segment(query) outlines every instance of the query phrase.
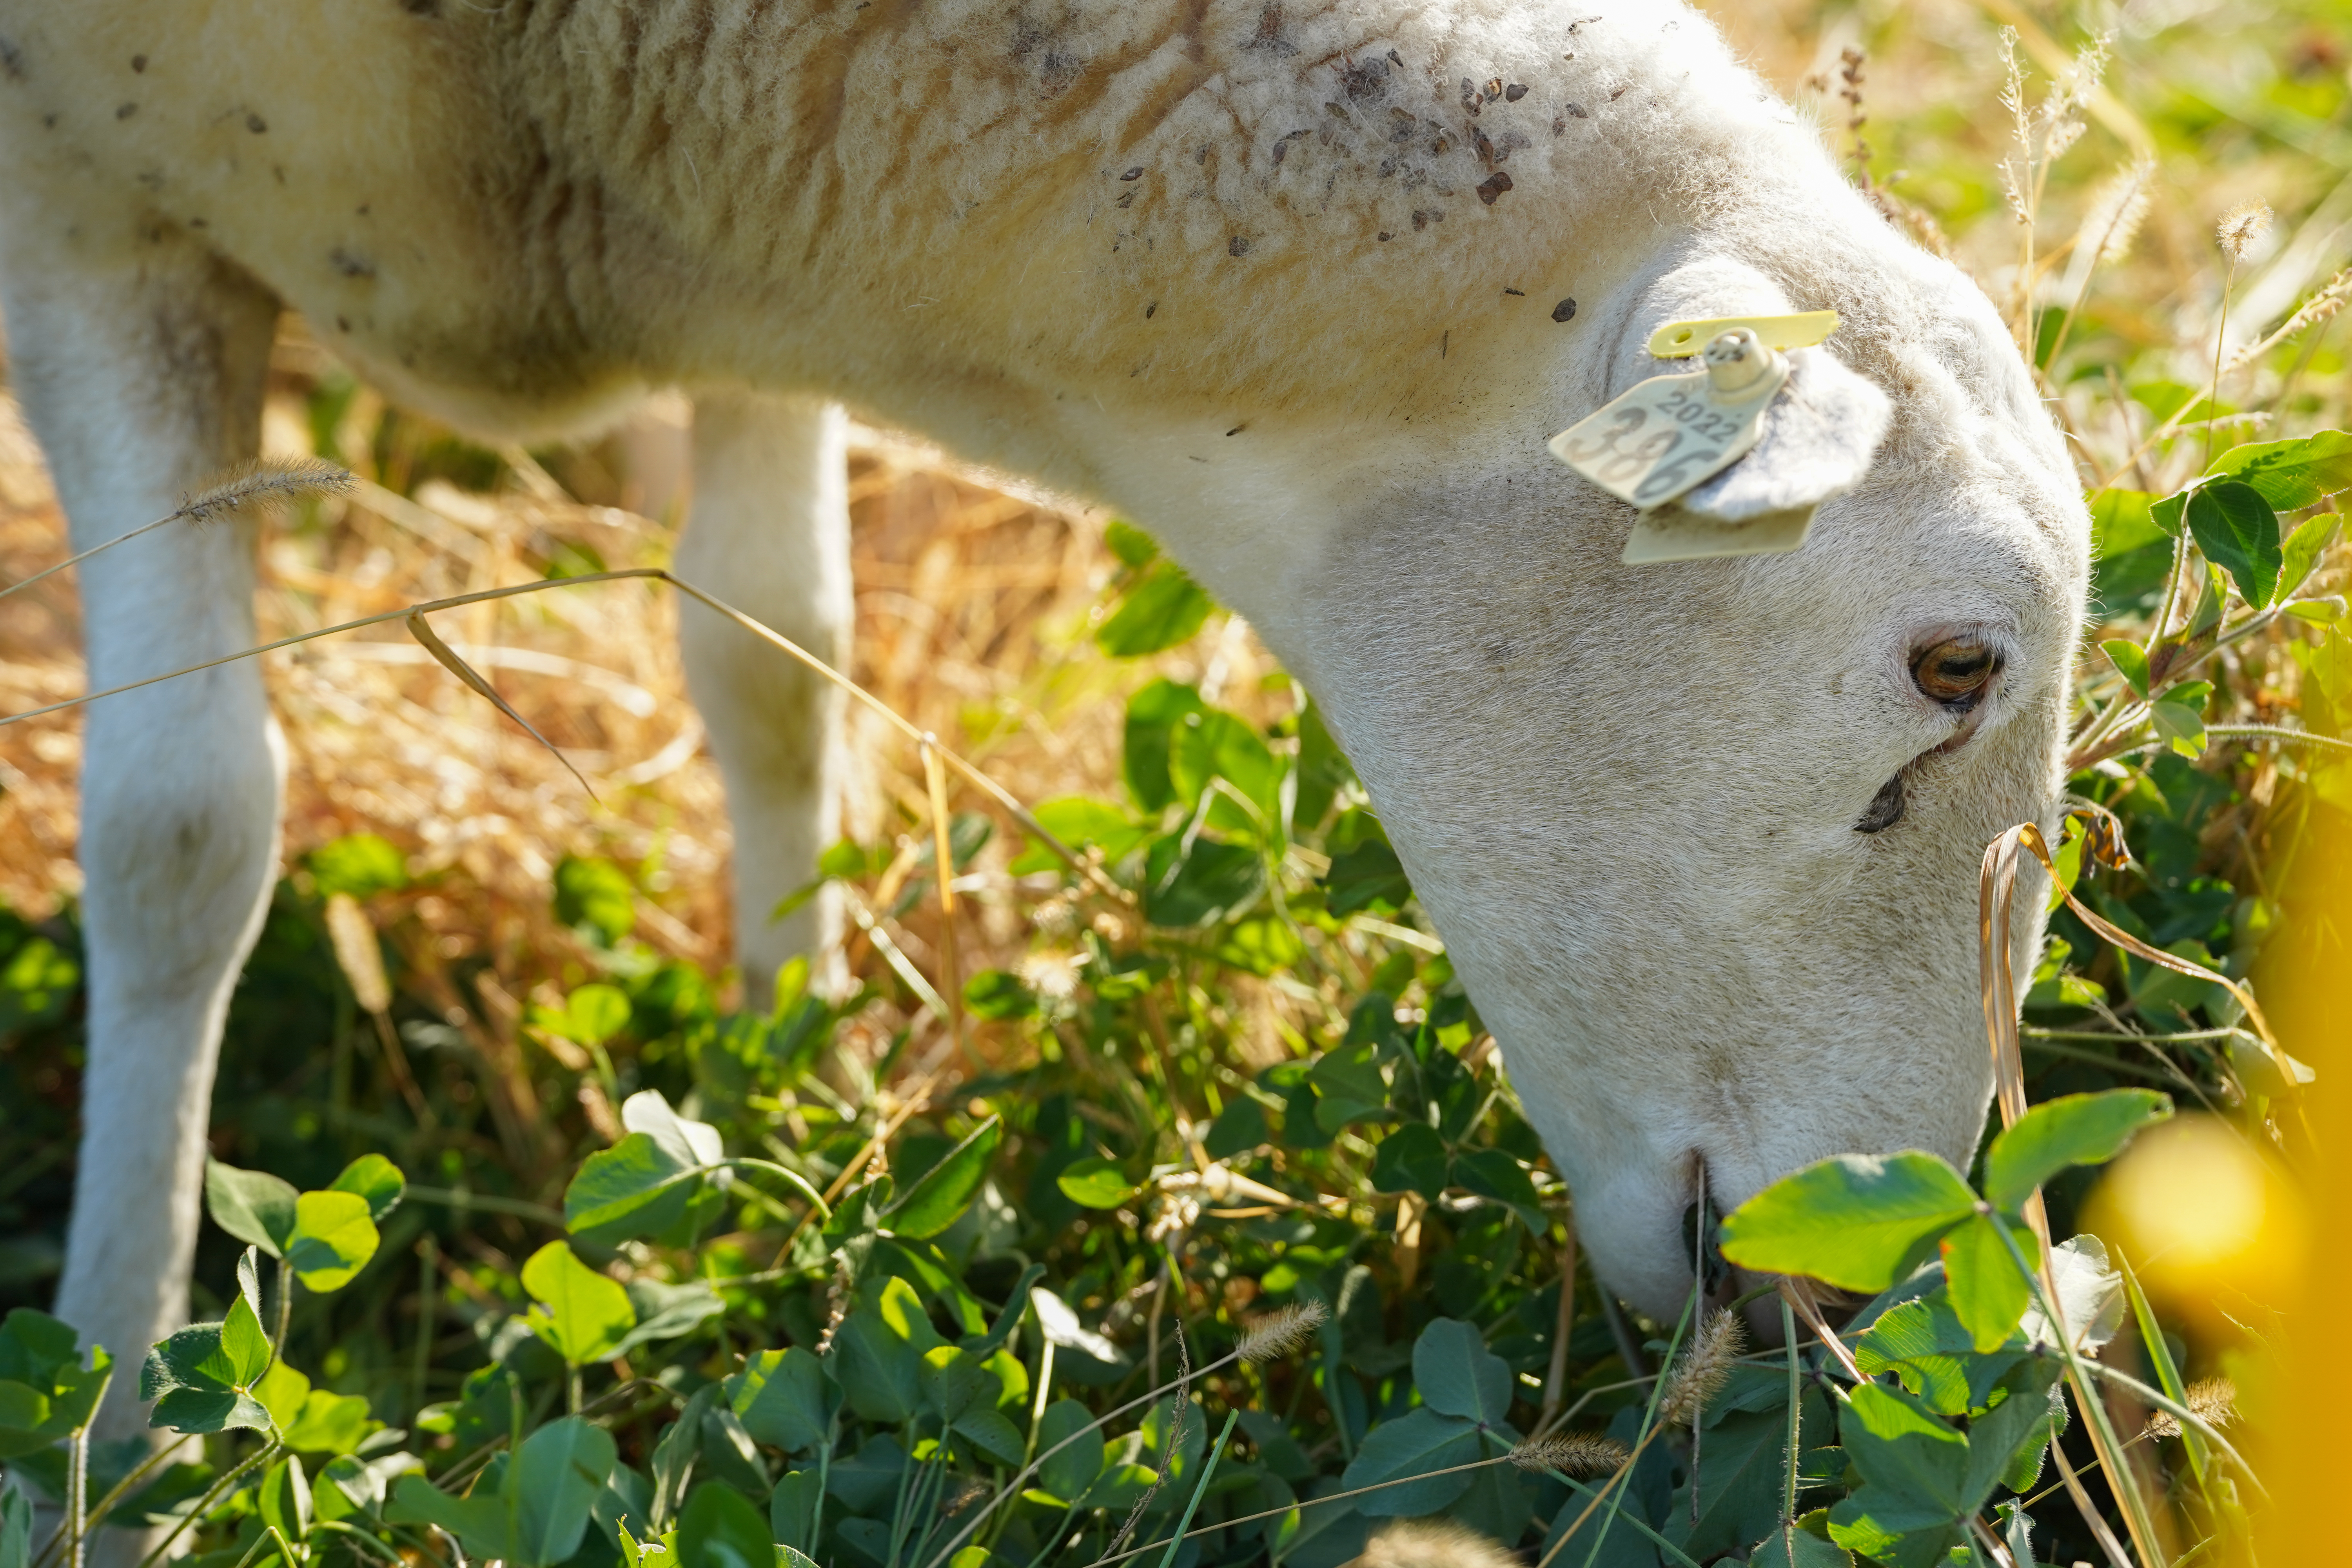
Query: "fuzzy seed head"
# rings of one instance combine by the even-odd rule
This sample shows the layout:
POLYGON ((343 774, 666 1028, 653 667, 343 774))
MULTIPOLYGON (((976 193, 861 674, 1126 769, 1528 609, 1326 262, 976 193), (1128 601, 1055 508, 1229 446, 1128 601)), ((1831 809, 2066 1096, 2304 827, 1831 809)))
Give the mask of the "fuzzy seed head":
POLYGON ((1522 1442, 1509 1455, 1513 1465, 1530 1471, 1554 1470, 1571 1476, 1591 1476, 1612 1473, 1630 1459, 1630 1450, 1616 1439, 1591 1434, 1562 1433, 1522 1442))
POLYGON ((1248 1362, 1260 1363, 1279 1359, 1296 1352, 1328 1317, 1328 1309, 1320 1301, 1309 1300, 1281 1308, 1252 1323, 1237 1347, 1238 1356, 1248 1362))
POLYGON ((1659 1413, 1660 1423, 1675 1426, 1699 1414, 1727 1381, 1732 1364, 1746 1352, 1745 1327, 1737 1314, 1717 1309, 1705 1319, 1687 1351, 1668 1377, 1659 1413))
POLYGON ((263 459, 239 465, 203 490, 184 499, 175 515, 200 523, 243 510, 280 506, 314 495, 348 492, 356 483, 353 476, 340 467, 313 458, 284 460, 263 459))
MULTIPOLYGON (((2229 1425, 2236 1416, 2234 1383, 2227 1377, 2212 1377, 2191 1384, 2185 1391, 2184 1403, 2196 1416, 2216 1429, 2229 1425)), ((2183 1430, 2179 1418, 2169 1412, 2159 1410, 2153 1414, 2147 1424, 2147 1432, 2155 1436, 2177 1436, 2183 1430)))
POLYGON ((2223 253, 2233 262, 2240 260, 2269 231, 2273 215, 2267 204, 2257 200, 2234 208, 2221 219, 2216 229, 2217 240, 2223 253))

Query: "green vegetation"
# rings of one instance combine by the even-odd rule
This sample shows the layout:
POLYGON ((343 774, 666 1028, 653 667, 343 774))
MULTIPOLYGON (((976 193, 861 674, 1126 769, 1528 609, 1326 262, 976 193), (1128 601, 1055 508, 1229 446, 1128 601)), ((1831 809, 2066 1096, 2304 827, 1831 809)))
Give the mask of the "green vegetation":
MULTIPOLYGON (((2153 174, 2067 90, 2025 105, 2013 226, 1990 162, 1934 99, 1882 137, 1921 173, 1881 187, 1895 220, 2028 241, 2010 302, 2089 469, 2099 561, 2069 763, 2079 808, 2054 850, 2061 879, 2102 921, 2204 973, 2125 954, 2063 907, 2024 998, 2025 1112, 1964 1173, 1918 1152, 1815 1165, 1720 1219, 1707 1265, 1810 1275, 1863 1303, 1828 1337, 1804 1292, 1744 1301, 1787 1345, 1748 1353, 1736 1313, 1633 1319, 1576 1265, 1572 1212, 1366 797, 1305 696, 1278 676, 1241 700, 1129 666, 1117 778, 1033 808, 1079 866, 1027 836, 991 875, 1018 917, 1008 956, 951 987, 939 835, 916 807, 824 862, 857 912, 846 995, 820 994, 798 964, 755 1003, 727 1008, 728 977, 646 942, 637 927, 661 867, 572 856, 547 877, 543 984, 498 1027, 470 958, 390 939, 446 889, 368 834, 315 847, 281 888, 230 1017, 194 1324, 156 1347, 85 1347, 36 1310, 61 1230, 80 1030, 73 921, 0 921, 0 1568, 65 1563, 74 1542, 36 1533, 28 1496, 95 1519, 162 1524, 205 1568, 376 1563, 867 1568, 1339 1567, 1388 1520, 1443 1513, 1556 1568, 1757 1562, 1921 1568, 2235 1551, 2263 1503, 2210 1390, 2263 1344, 2268 1303, 2233 1303, 2235 1340, 2168 1322, 2115 1250, 2072 1233, 2095 1168, 2176 1106, 2221 1119, 2270 1157, 2307 1157, 2294 1095, 2306 1074, 2210 974, 2266 983, 2266 949, 2317 922, 2294 859, 2315 826, 2352 805, 2342 738, 2352 710, 2336 495, 2352 482, 2344 357, 2327 335, 2340 288, 2279 301, 2242 359, 2217 356, 2218 319, 2168 313, 2195 287, 2219 309, 2267 243, 2247 226, 2160 278, 2131 259, 2153 174), (140 1356, 169 1448, 87 1439, 100 1386, 140 1356), (2081 208, 2073 240, 2042 235, 2044 199, 2081 208), (2141 1479, 2113 1487, 2102 1457, 2119 1453, 2141 1479)), ((2334 142, 2343 75, 2194 89, 2182 50, 2145 46, 2118 86, 2164 148, 2252 161, 2334 142)), ((1085 631, 1103 659, 1145 659, 1216 626, 1216 607, 1136 530, 1113 525, 1115 575, 1085 631)), ((971 812, 945 825, 948 885, 972 885, 1004 817, 971 812)), ((488 486, 500 469, 454 446, 441 468, 488 486)), ((311 400, 325 447, 349 387, 311 400)), ((601 566, 554 551, 551 578, 601 566)))

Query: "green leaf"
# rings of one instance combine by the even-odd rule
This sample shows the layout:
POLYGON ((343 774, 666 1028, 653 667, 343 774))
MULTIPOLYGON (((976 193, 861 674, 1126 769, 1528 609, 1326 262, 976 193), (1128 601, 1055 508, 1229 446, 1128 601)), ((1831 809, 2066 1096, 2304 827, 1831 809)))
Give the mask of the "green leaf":
POLYGON ((1469 1151, 1456 1157, 1451 1172, 1452 1181, 1467 1190, 1510 1205, 1532 1233, 1539 1233, 1546 1227, 1537 1194, 1526 1168, 1507 1151, 1497 1147, 1469 1151))
MULTIPOLYGON (((1940 1245, 1952 1310, 1971 1337, 1974 1351, 1991 1352, 2014 1334, 2032 1296, 2028 1279, 2018 1268, 1997 1227, 2003 1222, 1991 1215, 1978 1213, 1946 1234, 1940 1245)), ((2029 1256, 2038 1243, 2029 1231, 2021 1239, 2029 1256)))
POLYGON ((1036 1015, 1038 1008, 1036 994, 1015 974, 1001 969, 985 969, 972 975, 963 985, 962 998, 966 1013, 971 1018, 985 1020, 1013 1020, 1036 1015))
POLYGON ((557 865, 554 879, 554 911, 559 921, 569 927, 586 930, 607 946, 617 942, 634 929, 635 888, 625 872, 610 861, 567 856, 557 865))
POLYGON ((1235 1091, 1213 1121, 1204 1141, 1204 1149, 1213 1160, 1224 1160, 1254 1150, 1268 1142, 1270 1134, 1264 1107, 1247 1092, 1235 1091))
POLYGON ((2150 705, 2150 718, 2159 737, 2168 742, 2173 752, 2190 760, 2201 755, 2208 742, 2202 714, 2203 707, 2212 689, 2210 682, 2197 681, 2173 687, 2150 705))
POLYGON ((311 1497, 307 1476, 299 1458, 290 1454, 266 1470, 256 1497, 257 1511, 265 1526, 276 1529, 289 1542, 301 1541, 308 1535, 312 1516, 311 1497))
POLYGON ((297 1419, 312 1385, 307 1375, 279 1361, 273 1364, 250 1391, 268 1413, 274 1426, 282 1433, 297 1419))
POLYGON ((335 839, 310 851, 304 858, 321 900, 341 892, 362 900, 380 893, 398 890, 408 884, 404 858, 395 847, 375 834, 362 833, 335 839))
POLYGON ((1888 1309, 1858 1341, 1853 1351, 1858 1366, 1871 1376, 1894 1370, 1905 1387, 1940 1415, 1958 1415, 1987 1405, 1992 1387, 2024 1354, 1983 1355, 1976 1352, 1974 1336, 1953 1311, 1947 1290, 1941 1289, 1888 1309))
POLYGON ((270 1414, 251 1391, 270 1366, 270 1348, 250 1300, 241 1292, 236 1296, 223 1322, 190 1325, 152 1346, 141 1373, 140 1396, 156 1401, 149 1417, 151 1426, 169 1426, 186 1433, 210 1433, 232 1427, 268 1429, 272 1425, 270 1414))
POLYGON ((1066 1501, 1081 1496, 1103 1470, 1108 1447, 1090 1410, 1076 1400, 1064 1399, 1048 1405, 1039 1423, 1036 1451, 1044 1458, 1037 1479, 1047 1491, 1066 1501), (1068 1447, 1053 1451, 1067 1439, 1068 1447))
POLYGON ((1129 698, 1124 719, 1123 774, 1129 789, 1145 813, 1157 814, 1174 802, 1176 793, 1169 773, 1173 725, 1185 715, 1205 710, 1196 688, 1162 679, 1150 682, 1129 698))
POLYGON ((1507 1419, 1514 1382, 1508 1363, 1487 1350, 1475 1324, 1441 1317, 1432 1321, 1416 1339, 1412 1357, 1414 1383, 1424 1406, 1438 1413, 1475 1422, 1492 1430, 1507 1431, 1507 1419))
POLYGON ((2352 485, 2352 433, 2330 429, 2298 438, 2237 446, 2217 457, 2206 471, 2209 476, 2240 480, 2257 491, 2270 506, 2281 512, 2303 510, 2352 485))
POLYGON ((566 999, 563 1015, 565 1037, 587 1046, 599 1046, 626 1027, 633 1011, 627 994, 615 986, 598 983, 578 986, 566 999))
POLYGON ((279 1258, 295 1229, 298 1192, 290 1184, 267 1173, 241 1170, 215 1161, 207 1161, 205 1181, 206 1203, 215 1223, 235 1238, 257 1247, 272 1258, 279 1258))
MULTIPOLYGON (((1351 1490, 1474 1462, 1483 1456, 1477 1426, 1467 1420, 1420 1407, 1372 1428, 1341 1478, 1343 1488, 1351 1490)), ((1444 1509, 1469 1489, 1473 1473, 1464 1471, 1395 1484, 1354 1500, 1358 1510, 1370 1517, 1417 1517, 1444 1509)))
POLYGON ((1284 771, 1253 725, 1237 715, 1221 709, 1206 709, 1181 717, 1171 729, 1170 779, 1179 803, 1196 802, 1213 778, 1223 778, 1255 806, 1259 816, 1254 822, 1222 801, 1212 808, 1211 821, 1223 830, 1262 831, 1279 826, 1279 795, 1284 771))
POLYGON ((581 1366, 608 1358, 637 1321, 625 1289, 617 1282, 581 1262, 569 1245, 560 1240, 547 1243, 525 1262, 520 1278, 535 1302, 526 1317, 532 1332, 572 1366, 581 1366))
POLYGON ((111 1377, 112 1360, 102 1347, 92 1347, 90 1366, 82 1365, 76 1331, 68 1324, 35 1309, 16 1308, 0 1324, 0 1461, 37 1452, 88 1424, 111 1377))
POLYGON ((2193 490, 2182 489, 2153 502, 2148 512, 2149 521, 2165 535, 2177 539, 2183 531, 2187 503, 2193 490))
POLYGON ((1412 898, 1412 889, 1397 857, 1384 837, 1372 836, 1333 856, 1329 868, 1319 882, 1327 890, 1327 907, 1333 915, 1341 917, 1365 910, 1382 914, 1393 914, 1412 898))
POLYGON ((1441 1195, 1446 1184, 1448 1156, 1443 1140, 1434 1129, 1423 1122, 1410 1122, 1388 1135, 1378 1147, 1370 1176, 1375 1189, 1382 1193, 1414 1192, 1433 1200, 1441 1195))
POLYGON ((726 1384, 729 1405, 753 1439, 793 1454, 809 1451, 825 1442, 835 1401, 822 1361, 809 1352, 793 1346, 785 1350, 753 1352, 726 1384))
POLYGON ((1965 1496, 1970 1458, 1968 1439, 1904 1392, 1864 1384, 1840 1395, 1844 1405, 1839 1428, 1845 1455, 1866 1483, 1832 1510, 1831 1536, 1839 1544, 1885 1562, 1933 1563, 1950 1536, 1955 1521, 1972 1510, 1965 1496), (1900 1557, 1892 1550, 1906 1537, 1920 1537, 1900 1557))
POLYGON ((1338 1046, 1315 1059, 1307 1078, 1317 1092, 1315 1120, 1325 1131, 1336 1132, 1349 1123, 1379 1115, 1385 1110, 1389 1087, 1381 1070, 1377 1043, 1369 1040, 1338 1046))
POLYGON ((2290 598, 2307 579, 2341 521, 2337 512, 2321 512, 2305 519, 2286 540, 2282 550, 2282 566, 2277 596, 2283 600, 2290 598))
POLYGON ((1815 1535, 1800 1525, 1789 1524, 1780 1527, 1753 1549, 1748 1559, 1751 1568, 1853 1568, 1853 1558, 1846 1550, 1815 1535))
POLYGON ((372 1201, 359 1193, 341 1189, 300 1193, 297 1198, 295 1229, 287 1243, 285 1257, 306 1289, 329 1294, 347 1285, 374 1255, 381 1238, 371 1216, 372 1201))
POLYGON ((829 1368, 854 1410, 866 1422, 895 1426, 909 1419, 924 1405, 923 1356, 946 1342, 931 1325, 918 1294, 905 1280, 893 1277, 860 1286, 859 1305, 846 1315, 837 1330, 829 1368))
POLYGON ((2252 485, 2226 479, 2200 487, 2188 499, 2187 522, 2206 559, 2230 574, 2247 604, 2258 607, 2268 605, 2277 587, 2284 559, 2277 516, 2271 504, 2252 485))
POLYGON ((2170 1118, 2173 1109, 2169 1096, 2149 1089, 2116 1089, 2100 1093, 2068 1095, 2032 1107, 2015 1124, 1996 1136, 1987 1152, 1984 1165, 1986 1197, 2003 1211, 2018 1213, 2032 1191, 2069 1166, 2103 1163, 2116 1157, 2140 1130, 2170 1118))
POLYGON ((248 1390, 266 1373, 274 1359, 268 1337, 249 1300, 241 1294, 232 1301, 220 1328, 220 1361, 217 1365, 222 1382, 248 1390))
POLYGON ((707 1123, 679 1118, 657 1091, 646 1090, 630 1096, 623 1106, 623 1123, 632 1131, 611 1148, 589 1156, 565 1192, 566 1224, 574 1236, 599 1247, 635 1237, 661 1236, 688 1217, 691 1205, 703 1190, 703 1170, 722 1162, 723 1149, 717 1131, 707 1123))
POLYGON ((1216 605, 1179 566, 1162 560, 1148 567, 1129 592, 1119 609, 1095 632, 1096 644, 1113 658, 1135 658, 1159 652, 1185 641, 1197 633, 1216 605))
POLYGON ((881 1214, 881 1222, 895 1235, 920 1239, 934 1237, 950 1227, 961 1216, 982 1184, 1003 1138, 1002 1118, 993 1114, 963 1138, 956 1146, 881 1214))
POLYGON ((1106 524, 1104 543, 1124 565, 1130 568, 1140 567, 1151 562, 1160 553, 1157 542, 1144 531, 1122 521, 1114 520, 1106 524))
POLYGON ((2147 654, 2141 646, 2126 637, 2102 640, 2099 645, 2116 668, 2123 675, 2133 692, 2143 699, 2147 695, 2150 668, 2147 654))
MULTIPOLYGON (((1151 824, 1138 821, 1116 805, 1085 796, 1072 795, 1044 802, 1032 813, 1042 826, 1071 847, 1099 847, 1107 863, 1115 865, 1150 835, 1151 824)), ((1160 761, 1161 784, 1167 785, 1167 753, 1171 732, 1161 726, 1160 761)))
POLYGON ((1117 1163, 1101 1157, 1088 1157, 1066 1167, 1055 1178, 1057 1188, 1072 1201, 1088 1208, 1103 1210, 1115 1209, 1133 1196, 1135 1190, 1117 1163))
POLYGON ((381 1154, 368 1153, 351 1163, 331 1184, 331 1190, 357 1194, 367 1201, 370 1220, 380 1222, 399 1205, 404 1194, 404 1176, 393 1163, 381 1154))
POLYGON ((1309 700, 1298 716, 1298 751, 1295 764, 1296 786, 1293 808, 1295 826, 1310 831, 1322 823, 1341 789, 1357 781, 1351 765, 1330 732, 1318 706, 1309 700))
POLYGON ((0 1479, 0 1568, 28 1568, 34 1554, 32 1506, 12 1479, 0 1479))
MULTIPOLYGON (((390 1524, 433 1524, 457 1537, 470 1556, 482 1559, 513 1557, 507 1507, 503 1497, 478 1489, 474 1494, 461 1499, 440 1490, 422 1475, 413 1472, 400 1477, 383 1515, 390 1524)), ((581 1517, 584 1534, 585 1510, 581 1517)))
POLYGON ((1722 1255, 1738 1266, 1763 1272, 1808 1276, 1842 1288, 1875 1292, 1894 1284, 1948 1228, 1974 1213, 1975 1195, 1948 1163, 1929 1152, 1911 1151, 1887 1156, 1840 1155, 1806 1167, 1759 1193, 1723 1220, 1722 1255))
POLYGON ((289 1423, 281 1423, 280 1430, 287 1447, 291 1450, 342 1455, 353 1452, 380 1424, 373 1421, 368 1399, 362 1395, 344 1395, 323 1390, 311 1390, 289 1423))
POLYGON ((1170 834, 1154 840, 1147 857, 1143 907, 1145 917, 1153 925, 1174 929, 1195 928, 1241 914, 1257 899, 1266 881, 1263 858, 1254 849, 1198 836, 1187 847, 1182 835, 1170 834))
MULTIPOLYGON (((769 1528, 777 1546, 801 1563, 808 1563, 804 1551, 814 1547, 818 1523, 818 1505, 822 1496, 818 1471, 813 1468, 791 1472, 778 1481, 770 1498, 769 1528)), ((797 1568, 791 1559, 778 1568, 797 1568)))
MULTIPOLYGON (((617 1460, 615 1445, 611 1434, 576 1415, 550 1422, 526 1438, 505 1476, 501 1501, 513 1510, 518 1530, 509 1560, 519 1568, 542 1568, 569 1560, 580 1547, 593 1503, 617 1460)), ((763 1561, 755 1568, 772 1568, 763 1561)))
POLYGON ((733 1489, 717 1481, 707 1481, 694 1489, 682 1514, 677 1532, 677 1568, 775 1568, 775 1552, 767 1523, 750 1501, 733 1489))

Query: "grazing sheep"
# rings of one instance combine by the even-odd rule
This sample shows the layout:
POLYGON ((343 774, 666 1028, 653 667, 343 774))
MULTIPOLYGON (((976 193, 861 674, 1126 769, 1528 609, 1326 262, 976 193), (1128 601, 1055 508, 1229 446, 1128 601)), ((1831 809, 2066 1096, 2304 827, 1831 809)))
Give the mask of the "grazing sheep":
MULTIPOLYGON (((0 289, 22 397, 82 549, 158 515, 194 482, 253 451, 272 324, 285 308, 390 396, 479 432, 539 438, 611 419, 648 386, 692 392, 698 499, 679 567, 825 657, 844 656, 849 610, 839 403, 1142 520, 1317 692, 1576 1197, 1580 1234, 1612 1289, 1667 1311, 1690 1278, 1681 1221, 1701 1182, 1718 1208, 1830 1152, 1922 1146, 1966 1162, 1990 1090, 1976 987, 1975 881, 1981 846, 2009 824, 2055 813, 2068 660, 2085 588, 2087 522, 2064 451, 1995 311, 1961 274, 1899 239, 1696 12, 1664 1, 932 0, 341 0, 333 5, 0 0, 0 289), (1625 567, 1632 511, 1548 456, 1545 439, 1659 367, 1643 345, 1668 320, 1820 309, 1845 320, 1824 347, 1801 350, 1761 446, 1685 503, 1718 519, 1827 502, 1797 552, 1625 567)), ((247 661, 96 705, 88 715, 83 827, 89 1001, 85 1149, 58 1310, 125 1357, 182 1320, 221 1018, 273 879, 280 767, 257 666, 247 661)), ((743 957, 755 973, 833 936, 823 906, 765 923, 828 836, 830 694, 739 631, 689 610, 686 653, 736 814, 743 957)), ((250 644, 255 533, 238 523, 156 533, 84 569, 90 680, 108 686, 250 644)))

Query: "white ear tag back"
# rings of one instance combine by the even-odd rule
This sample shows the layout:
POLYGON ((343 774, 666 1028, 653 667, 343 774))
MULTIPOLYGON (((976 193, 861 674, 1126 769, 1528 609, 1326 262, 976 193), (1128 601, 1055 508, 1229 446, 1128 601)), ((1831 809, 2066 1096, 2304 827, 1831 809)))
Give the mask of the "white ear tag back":
POLYGON ((1789 366, 1780 349, 1816 345, 1840 324, 1835 312, 1819 311, 1784 317, 1748 317, 1668 323, 1654 333, 1647 347, 1655 358, 1702 354, 1703 370, 1647 379, 1550 440, 1547 449, 1590 481, 1643 510, 1622 555, 1626 564, 1794 551, 1802 544, 1813 510, 1808 508, 1732 523, 1685 511, 1671 503, 1748 454, 1760 438, 1766 412, 1789 377, 1789 366))

